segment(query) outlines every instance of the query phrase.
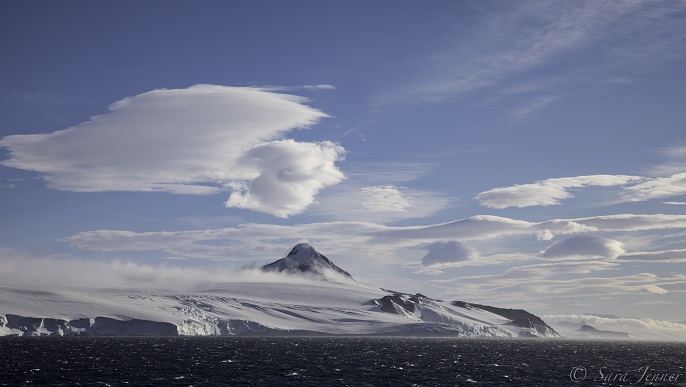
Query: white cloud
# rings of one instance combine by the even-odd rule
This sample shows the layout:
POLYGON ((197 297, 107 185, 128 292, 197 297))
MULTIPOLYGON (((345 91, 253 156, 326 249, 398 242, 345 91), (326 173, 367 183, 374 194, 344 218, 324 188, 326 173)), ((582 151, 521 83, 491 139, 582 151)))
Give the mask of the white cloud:
POLYGON ((631 275, 614 277, 586 277, 566 279, 552 278, 557 275, 586 274, 601 270, 614 270, 620 267, 619 263, 604 261, 567 262, 551 263, 523 266, 511 268, 500 274, 459 277, 447 280, 433 280, 429 283, 447 290, 441 297, 450 298, 457 296, 485 302, 495 302, 504 303, 520 301, 524 297, 528 300, 570 300, 579 301, 601 297, 611 297, 625 295, 663 295, 672 291, 679 292, 678 287, 686 284, 686 278, 672 275, 659 276, 651 273, 640 273, 631 275))
POLYGON ((327 84, 319 84, 315 85, 303 85, 302 88, 308 90, 335 90, 336 88, 335 86, 327 84))
POLYGON ((686 228, 686 215, 656 214, 616 214, 618 215, 599 216, 562 220, 556 220, 540 223, 541 227, 550 224, 554 224, 558 222, 573 222, 592 229, 607 232, 634 231, 642 231, 681 228, 686 228))
POLYGON ((588 235, 576 235, 555 243, 539 254, 543 257, 548 258, 557 258, 580 257, 590 258, 594 257, 615 258, 625 252, 622 243, 614 240, 588 235))
POLYGON ((657 178, 624 189, 623 195, 623 199, 629 201, 644 201, 654 199, 658 199, 683 195, 686 195, 686 173, 679 173, 669 177, 657 178))
POLYGON ((512 267, 500 274, 462 277, 454 279, 444 280, 435 280, 431 282, 442 287, 446 285, 473 284, 482 284, 488 286, 492 286, 495 284, 505 284, 546 278, 561 274, 588 274, 595 271, 608 270, 617 268, 619 264, 603 261, 574 261, 572 262, 564 262, 546 263, 529 265, 512 267))
POLYGON ((227 207, 245 208, 284 217, 302 212, 313 202, 316 195, 324 187, 336 184, 345 178, 334 163, 342 159, 344 152, 343 148, 330 142, 315 143, 299 143, 292 140, 284 140, 258 145, 246 151, 234 164, 242 169, 253 173, 248 184, 240 183, 234 186, 234 191, 226 203, 227 207))
POLYGON ((312 244, 325 251, 339 252, 343 254, 374 254, 381 251, 389 253, 408 247, 417 247, 436 242, 451 240, 470 241, 487 240, 517 235, 529 235, 536 237, 543 233, 558 235, 598 232, 611 232, 657 230, 677 228, 686 228, 686 215, 644 215, 623 214, 617 215, 572 219, 558 219, 537 223, 493 216, 476 216, 446 223, 423 226, 390 226, 368 222, 335 221, 294 225, 246 224, 231 228, 166 232, 148 232, 140 233, 116 230, 99 230, 79 233, 61 240, 76 248, 98 251, 170 251, 191 258, 226 259, 244 259, 254 257, 263 257, 265 252, 283 249, 284 244, 294 243, 303 238, 308 238, 312 244), (368 251, 350 253, 350 246, 364 246, 368 251), (226 245, 202 244, 207 241, 226 241, 226 245))
POLYGON ((258 199, 239 201, 247 207, 283 216, 300 211, 309 203, 320 188, 341 180, 342 176, 333 164, 343 149, 330 143, 311 144, 275 141, 289 131, 310 127, 328 115, 307 105, 303 97, 273 92, 258 88, 199 85, 185 89, 161 89, 126 98, 111 105, 109 112, 67 129, 45 134, 7 136, 0 141, 0 146, 9 149, 9 158, 2 165, 41 173, 47 186, 54 189, 83 192, 122 191, 159 191, 180 194, 213 194, 225 189, 227 183, 250 185, 255 178, 277 185, 283 181, 291 182, 289 173, 300 174, 305 162, 314 162, 312 170, 303 172, 307 175, 301 192, 295 194, 290 187, 280 188, 280 192, 291 192, 292 203, 280 197, 276 203, 268 202, 264 195, 258 199), (281 159, 270 162, 248 162, 251 156, 260 153, 258 145, 280 151, 281 159), (289 169, 272 170, 280 161, 292 162, 289 169), (304 151, 302 163, 296 163, 294 153, 304 151), (271 180, 264 176, 282 174, 271 180))
POLYGON ((398 187, 390 185, 385 185, 383 186, 377 186, 365 187, 360 190, 364 198, 361 204, 364 209, 373 212, 406 212, 409 208, 415 206, 407 198, 403 196, 398 187))
POLYGON ((448 267, 452 264, 467 261, 472 261, 478 258, 478 253, 473 249, 457 241, 438 241, 424 247, 428 252, 421 260, 422 265, 427 266, 441 268, 448 267))
POLYGON ((663 204, 670 205, 686 205, 686 202, 663 202, 663 204))
POLYGON ((412 188, 410 182, 425 174, 431 166, 426 164, 394 163, 380 163, 367 165, 363 168, 347 162, 345 172, 347 177, 346 181, 322 193, 318 198, 318 203, 308 211, 308 215, 315 215, 331 219, 347 221, 352 220, 356 221, 389 222, 430 216, 448 207, 453 201, 441 193, 428 190, 412 188))
POLYGON ((574 177, 556 178, 539 181, 535 183, 518 185, 507 187, 495 188, 478 194, 475 198, 481 205, 489 208, 502 209, 510 207, 519 207, 542 206, 559 205, 562 200, 575 197, 569 190, 594 186, 604 187, 624 185, 644 179, 636 176, 612 175, 592 175, 574 177))
POLYGON ((310 90, 335 90, 336 88, 335 86, 328 84, 314 84, 312 85, 303 85, 289 86, 269 85, 255 86, 254 88, 259 90, 272 92, 277 91, 287 91, 310 90))
POLYGON ((633 304, 639 306, 644 305, 670 305, 674 304, 674 302, 658 300, 656 301, 648 301, 635 303, 633 304))
POLYGON ((3 285, 26 286, 65 287, 124 288, 152 288, 181 290, 203 285, 237 282, 278 282, 315 283, 316 279, 273 273, 269 273, 253 268, 238 269, 220 268, 206 269, 164 265, 153 266, 125 260, 111 260, 107 261, 87 260, 70 257, 35 257, 20 251, 0 247, 0 281, 3 285))
POLYGON ((680 249, 676 250, 670 250, 650 252, 635 252, 623 254, 617 257, 617 260, 622 261, 647 262, 679 263, 686 263, 686 249, 680 249))

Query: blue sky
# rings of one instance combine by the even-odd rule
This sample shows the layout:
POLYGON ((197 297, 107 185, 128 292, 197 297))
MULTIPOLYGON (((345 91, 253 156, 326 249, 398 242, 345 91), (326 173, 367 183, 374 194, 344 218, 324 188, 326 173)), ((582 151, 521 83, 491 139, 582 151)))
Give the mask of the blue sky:
POLYGON ((686 144, 683 125, 686 120, 686 3, 669 1, 508 2, 504 1, 186 2, 3 2, 0 14, 0 46, 4 55, 0 83, 0 280, 38 285, 73 284, 73 273, 116 272, 121 284, 170 272, 193 274, 263 264, 284 256, 294 244, 305 240, 361 281, 442 298, 528 308, 539 314, 598 313, 682 321, 686 288, 686 144))

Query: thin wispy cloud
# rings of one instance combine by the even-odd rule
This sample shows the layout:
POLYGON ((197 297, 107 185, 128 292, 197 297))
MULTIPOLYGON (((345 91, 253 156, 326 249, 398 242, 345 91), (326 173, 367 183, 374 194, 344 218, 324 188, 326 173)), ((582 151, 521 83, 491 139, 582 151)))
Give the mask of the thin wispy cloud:
POLYGON ((686 263, 686 249, 679 249, 675 250, 671 250, 647 252, 635 252, 622 254, 617 257, 617 261, 638 262, 646 262, 655 263, 659 262, 666 263, 686 263))
POLYGON ((528 101, 512 112, 514 118, 521 118, 542 108, 558 98, 562 92, 596 89, 603 83, 608 84, 620 74, 625 74, 621 79, 625 80, 635 74, 642 74, 680 56, 686 41, 686 26, 679 16, 686 8, 682 2, 660 1, 612 1, 556 2, 520 1, 481 4, 477 6, 481 19, 459 37, 459 45, 448 45, 429 59, 423 75, 417 75, 413 82, 378 97, 377 103, 382 104, 402 102, 439 101, 467 93, 486 90, 493 96, 504 97, 500 90, 507 89, 510 95, 524 95, 528 101), (530 85, 535 75, 537 87, 521 87, 518 85, 530 85), (557 84, 554 88, 546 85, 557 84))
POLYGON ((485 301, 499 300, 501 302, 521 300, 521 294, 527 294, 535 300, 543 301, 550 299, 580 299, 590 297, 602 297, 631 294, 638 295, 664 295, 669 293, 668 285, 673 283, 686 284, 686 277, 682 276, 666 275, 662 276, 650 273, 641 273, 624 276, 589 277, 588 274, 598 271, 613 270, 618 268, 617 263, 600 262, 567 262, 555 264, 545 264, 522 266, 509 269, 500 274, 458 277, 448 280, 432 280, 431 283, 438 287, 448 289, 445 294, 449 296, 455 294, 485 301), (553 278, 558 275, 567 275, 571 273, 584 274, 582 278, 567 279, 553 278))
POLYGON ((347 179, 318 196, 317 203, 308 210, 307 214, 334 220, 349 221, 388 222, 427 217, 448 209, 455 201, 442 193, 430 190, 414 188, 414 181, 428 173, 434 165, 423 163, 379 163, 367 165, 363 168, 354 164, 345 166, 345 172, 347 179))

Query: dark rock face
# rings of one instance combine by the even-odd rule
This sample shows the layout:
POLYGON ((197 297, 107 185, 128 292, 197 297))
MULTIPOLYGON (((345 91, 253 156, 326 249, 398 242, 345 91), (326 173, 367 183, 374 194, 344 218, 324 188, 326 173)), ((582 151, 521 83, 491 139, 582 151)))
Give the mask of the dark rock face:
POLYGON ((408 295, 394 294, 396 295, 389 295, 385 296, 380 299, 373 300, 374 304, 378 305, 383 312, 399 314, 393 304, 400 306, 410 314, 414 313, 415 309, 415 303, 419 302, 419 295, 412 296, 408 295))
POLYGON ((630 333, 615 331, 599 330, 589 325, 583 325, 580 329, 580 331, 591 336, 597 337, 618 338, 631 338, 630 333))
POLYGON ((313 247, 306 243, 300 243, 295 246, 287 256, 261 268, 265 271, 270 271, 294 273, 312 273, 318 275, 323 275, 324 270, 331 270, 349 279, 353 279, 349 273, 336 265, 323 255, 316 251, 313 247))
POLYGON ((559 335, 553 328, 549 326, 539 317, 522 309, 509 309, 496 307, 485 305, 463 302, 465 301, 453 301, 452 304, 459 307, 470 309, 481 309, 498 315, 511 320, 513 325, 525 328, 533 328, 542 333, 542 331, 548 330, 555 335, 559 335))

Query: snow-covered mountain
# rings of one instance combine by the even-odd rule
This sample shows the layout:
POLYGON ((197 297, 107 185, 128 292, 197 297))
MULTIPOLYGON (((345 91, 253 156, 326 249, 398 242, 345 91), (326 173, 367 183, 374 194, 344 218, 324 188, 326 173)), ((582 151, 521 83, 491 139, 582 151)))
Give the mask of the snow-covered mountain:
POLYGON ((352 276, 346 271, 337 266, 326 257, 318 252, 313 247, 306 243, 298 243, 287 256, 261 268, 265 271, 271 271, 292 273, 310 273, 326 279, 328 275, 334 274, 333 280, 336 274, 352 280, 352 276))
POLYGON ((0 335, 373 335, 444 336, 557 337, 557 332, 536 316, 522 310, 505 309, 457 301, 453 302, 432 299, 420 294, 410 294, 371 287, 357 282, 346 272, 307 244, 298 244, 286 257, 263 267, 259 272, 262 277, 260 281, 235 279, 230 283, 200 287, 181 292, 153 290, 111 289, 41 289, 21 287, 0 287, 0 335))

